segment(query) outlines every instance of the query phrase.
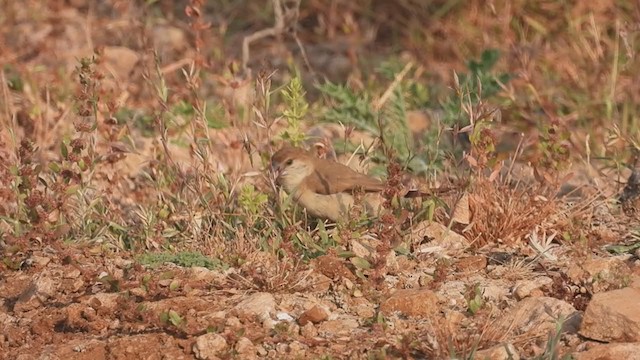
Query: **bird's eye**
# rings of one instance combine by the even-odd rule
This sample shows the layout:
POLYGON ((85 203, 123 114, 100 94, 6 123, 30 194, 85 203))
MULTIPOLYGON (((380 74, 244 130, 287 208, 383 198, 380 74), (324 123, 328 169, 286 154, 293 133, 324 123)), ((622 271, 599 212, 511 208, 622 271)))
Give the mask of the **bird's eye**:
POLYGON ((293 163, 293 159, 290 159, 286 161, 286 165, 288 166, 292 164, 293 163))

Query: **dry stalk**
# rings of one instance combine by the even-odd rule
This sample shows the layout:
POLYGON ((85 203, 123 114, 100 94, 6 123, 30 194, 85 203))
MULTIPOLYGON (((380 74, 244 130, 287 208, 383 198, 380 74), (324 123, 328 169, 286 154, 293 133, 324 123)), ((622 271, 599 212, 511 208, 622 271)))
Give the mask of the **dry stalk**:
POLYGON ((299 9, 301 0, 289 0, 283 5, 280 0, 272 0, 274 10, 275 22, 273 27, 260 30, 253 33, 247 36, 243 39, 242 50, 242 65, 244 73, 250 77, 250 70, 248 64, 250 57, 250 44, 256 41, 269 36, 275 37, 284 34, 287 30, 293 37, 301 52, 304 61, 310 72, 314 74, 303 45, 297 34, 296 28, 299 16, 299 9), (287 2, 289 3, 287 7, 287 2))

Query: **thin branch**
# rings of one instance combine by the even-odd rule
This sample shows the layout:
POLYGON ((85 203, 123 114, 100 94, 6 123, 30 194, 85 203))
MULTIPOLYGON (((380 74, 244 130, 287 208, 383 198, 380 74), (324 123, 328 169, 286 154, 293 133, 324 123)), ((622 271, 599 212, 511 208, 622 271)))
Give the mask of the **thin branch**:
POLYGON ((394 80, 379 99, 373 103, 373 107, 375 111, 379 111, 382 107, 387 101, 393 92, 404 78, 413 66, 413 62, 408 62, 405 66, 401 72, 396 75, 394 80))

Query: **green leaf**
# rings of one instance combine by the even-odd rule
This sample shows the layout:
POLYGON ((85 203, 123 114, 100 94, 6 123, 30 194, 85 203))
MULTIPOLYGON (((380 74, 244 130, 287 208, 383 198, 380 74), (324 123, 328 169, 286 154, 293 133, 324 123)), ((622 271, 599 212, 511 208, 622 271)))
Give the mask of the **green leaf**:
POLYGON ((175 280, 170 283, 169 288, 172 291, 176 291, 180 286, 180 282, 177 280, 175 280))
POLYGON ((473 298, 475 299, 470 300, 469 303, 469 312, 474 315, 479 311, 483 304, 482 298, 479 298, 479 296, 477 296, 473 298))
POLYGON ((64 141, 63 140, 60 144, 60 149, 62 157, 66 160, 67 158, 68 160, 68 149, 64 141))
POLYGON ((611 253, 616 254, 630 253, 640 248, 640 242, 637 243, 629 245, 610 245, 605 247, 606 250, 611 253))
POLYGON ((360 269, 367 270, 371 268, 371 264, 365 259, 361 257, 352 257, 350 260, 353 265, 357 268, 360 269))
POLYGON ((55 162, 50 162, 48 166, 50 170, 54 172, 55 173, 59 173, 61 169, 59 164, 55 162))
POLYGON ((179 326, 182 324, 183 320, 179 314, 175 311, 173 310, 169 310, 168 317, 169 322, 175 326, 179 326))
POLYGON ((66 189, 65 194, 70 195, 76 194, 79 191, 80 187, 79 185, 73 185, 71 186, 70 186, 66 189))

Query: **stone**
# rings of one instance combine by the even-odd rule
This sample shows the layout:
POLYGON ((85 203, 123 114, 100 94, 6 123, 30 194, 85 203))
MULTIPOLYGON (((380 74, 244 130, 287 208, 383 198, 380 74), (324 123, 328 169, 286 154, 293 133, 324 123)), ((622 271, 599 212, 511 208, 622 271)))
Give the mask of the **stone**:
POLYGON ((630 288, 621 289, 595 294, 588 305, 583 318, 580 334, 588 338, 600 341, 633 342, 640 342, 640 289, 630 288))
POLYGON ((593 292, 597 293, 619 288, 625 285, 631 275, 631 270, 622 257, 608 257, 606 258, 595 258, 584 261, 576 262, 567 270, 567 276, 576 284, 590 284, 593 292))
POLYGON ((310 284, 309 291, 314 292, 326 293, 330 289, 332 281, 329 277, 315 271, 313 271, 309 277, 309 282, 310 284))
POLYGON ((539 291, 541 287, 549 285, 553 283, 553 279, 549 277, 545 276, 541 276, 530 280, 522 280, 517 282, 515 286, 513 291, 514 295, 517 300, 521 300, 527 297, 536 295, 541 296, 543 292, 539 291))
POLYGON ((118 306, 118 298, 121 296, 117 293, 99 293, 89 297, 86 301, 86 304, 97 310, 105 311, 110 312, 114 312, 118 306))
POLYGON ((487 260, 485 256, 477 255, 462 258, 455 263, 455 268, 460 272, 467 273, 471 273, 480 271, 485 269, 487 265, 487 260))
POLYGON ((251 340, 245 337, 240 337, 237 341, 235 346, 235 350, 241 358, 246 359, 252 359, 257 358, 257 349, 251 340))
POLYGON ((374 305, 365 298, 361 297, 362 298, 354 298, 352 301, 351 308, 354 313, 361 318, 371 318, 376 315, 376 310, 374 305))
POLYGON ((351 280, 355 280, 355 275, 347 267, 344 260, 339 258, 335 256, 328 255, 324 255, 319 257, 315 261, 315 266, 318 271, 319 272, 329 278, 335 280, 341 278, 345 278, 351 280))
POLYGON ((433 291, 426 289, 405 289, 401 290, 398 290, 386 299, 380 306, 380 310, 386 314, 389 314, 396 311, 400 312, 406 316, 425 317, 435 313, 438 310, 437 305, 438 300, 437 296, 433 291))
POLYGON ((197 337, 192 349, 194 354, 197 359, 204 360, 216 359, 227 350, 227 343, 224 337, 218 334, 210 333, 197 337))
POLYGON ((78 278, 81 274, 80 270, 76 268, 72 268, 68 270, 63 274, 63 278, 68 279, 74 279, 78 278))
POLYGON ((225 277, 219 272, 213 271, 209 269, 202 267, 193 267, 189 269, 191 274, 190 275, 190 279, 197 281, 201 281, 205 283, 213 283, 217 280, 225 277))
POLYGON ((301 359, 305 357, 307 346, 303 344, 298 341, 292 341, 289 345, 289 352, 292 357, 301 359))
POLYGON ((359 325, 357 320, 349 318, 345 319, 330 320, 323 322, 318 325, 318 334, 321 335, 334 337, 347 336, 351 336, 354 329, 357 329, 359 325))
POLYGON ((318 331, 314 325, 310 322, 305 325, 301 327, 300 332, 301 335, 306 338, 313 338, 317 336, 318 335, 318 331))
POLYGON ((496 325, 499 332, 517 334, 526 334, 528 338, 539 337, 546 337, 551 332, 555 331, 558 319, 565 318, 561 332, 572 334, 577 332, 581 320, 580 313, 570 304, 561 300, 549 297, 530 297, 523 300, 518 303, 498 321, 496 325))
POLYGON ((260 316, 266 313, 275 313, 275 307, 276 305, 274 296, 272 294, 263 292, 259 292, 250 295, 235 306, 235 310, 242 314, 247 315, 256 315, 260 316))
MULTIPOLYGON (((356 255, 354 256, 360 257, 366 259, 373 257, 376 253, 376 248, 377 244, 373 244, 372 242, 367 239, 355 239, 350 242, 351 247, 351 251, 356 255)), ((375 241, 379 242, 378 240, 375 241)))
POLYGON ((416 244, 424 243, 427 238, 429 241, 423 245, 418 247, 416 253, 443 253, 447 255, 451 255, 459 253, 468 247, 469 243, 467 239, 461 235, 447 228, 445 225, 435 222, 425 221, 417 224, 405 240, 411 243, 416 244))
POLYGON ((316 324, 321 322, 327 320, 329 316, 329 312, 321 306, 316 305, 306 311, 299 317, 298 322, 301 326, 305 326, 309 322, 316 324))
POLYGON ((610 344, 605 344, 597 345, 586 351, 582 352, 578 352, 571 354, 574 360, 616 360, 620 359, 631 360, 640 360, 640 343, 612 343, 610 344))

